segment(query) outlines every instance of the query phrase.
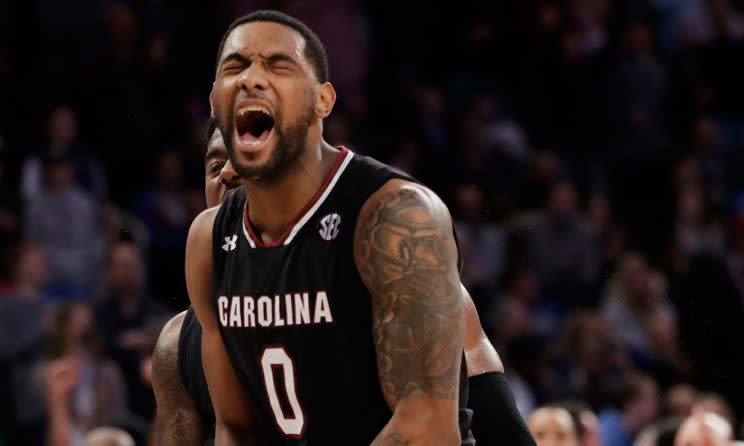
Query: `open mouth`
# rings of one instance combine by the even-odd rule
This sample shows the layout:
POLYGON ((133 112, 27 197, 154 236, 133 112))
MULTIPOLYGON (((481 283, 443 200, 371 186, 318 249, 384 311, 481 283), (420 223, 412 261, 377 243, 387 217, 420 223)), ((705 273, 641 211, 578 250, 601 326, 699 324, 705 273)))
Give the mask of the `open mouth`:
POLYGON ((274 119, 267 110, 257 107, 249 107, 239 111, 235 119, 235 127, 241 143, 253 146, 261 144, 268 139, 275 123, 274 119))

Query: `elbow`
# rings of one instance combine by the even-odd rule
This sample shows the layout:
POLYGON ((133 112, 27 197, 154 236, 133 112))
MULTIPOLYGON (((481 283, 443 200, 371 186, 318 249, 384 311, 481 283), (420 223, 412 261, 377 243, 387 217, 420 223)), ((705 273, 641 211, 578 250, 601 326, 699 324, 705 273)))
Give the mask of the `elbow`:
POLYGON ((426 446, 457 446, 461 445, 461 439, 457 414, 450 411, 407 410, 396 410, 391 420, 378 438, 383 441, 378 444, 382 445, 403 444, 398 442, 409 441, 405 444, 426 446))

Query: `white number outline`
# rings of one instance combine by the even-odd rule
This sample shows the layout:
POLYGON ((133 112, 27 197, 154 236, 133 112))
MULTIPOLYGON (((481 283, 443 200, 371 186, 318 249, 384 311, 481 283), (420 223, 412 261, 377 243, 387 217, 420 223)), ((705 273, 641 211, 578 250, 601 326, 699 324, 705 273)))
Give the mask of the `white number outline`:
POLYGON ((294 362, 282 345, 272 345, 264 348, 260 358, 261 370, 266 391, 273 414, 275 423, 284 436, 291 438, 301 438, 305 428, 305 420, 303 408, 297 396, 296 387, 296 378, 294 362), (272 366, 281 368, 284 376, 284 389, 291 408, 294 413, 294 418, 287 418, 280 405, 273 373, 272 366))

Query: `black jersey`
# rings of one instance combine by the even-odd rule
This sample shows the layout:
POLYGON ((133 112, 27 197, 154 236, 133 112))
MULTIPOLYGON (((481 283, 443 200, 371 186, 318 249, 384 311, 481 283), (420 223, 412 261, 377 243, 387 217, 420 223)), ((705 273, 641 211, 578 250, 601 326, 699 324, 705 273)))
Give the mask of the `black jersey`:
MULTIPOLYGON (((240 381, 256 412, 261 443, 269 445, 368 445, 392 417, 379 385, 372 333, 371 298, 356 269, 353 257, 353 240, 357 217, 366 199, 390 179, 408 177, 372 159, 355 155, 343 147, 341 153, 320 188, 302 211, 295 222, 275 244, 263 243, 254 233, 247 216, 248 203, 244 189, 238 189, 226 199, 216 217, 213 234, 213 293, 219 328, 228 354, 240 381)), ((461 408, 467 396, 467 379, 463 368, 461 374, 461 408)), ((468 438, 467 414, 461 413, 463 438, 468 438)))
POLYGON ((215 416, 201 360, 201 338, 202 328, 191 305, 187 311, 181 327, 178 345, 178 367, 179 375, 186 390, 208 429, 212 428, 215 422, 215 416))

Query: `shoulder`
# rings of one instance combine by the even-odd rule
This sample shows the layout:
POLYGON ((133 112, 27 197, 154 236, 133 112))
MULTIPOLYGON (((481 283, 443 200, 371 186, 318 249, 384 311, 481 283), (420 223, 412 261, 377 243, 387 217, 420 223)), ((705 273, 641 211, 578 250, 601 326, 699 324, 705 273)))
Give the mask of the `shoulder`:
POLYGON ((153 380, 160 377, 158 372, 165 370, 176 370, 177 366, 180 334, 186 311, 183 311, 169 320, 164 326, 156 343, 153 355, 153 380))
POLYGON ((198 229, 204 229, 208 228, 211 230, 212 225, 214 222, 218 213, 222 206, 216 206, 211 208, 210 208, 203 211, 195 217, 191 225, 191 230, 198 229))
POLYGON ((196 243, 203 243, 208 241, 211 245, 211 238, 216 217, 221 207, 217 206, 205 210, 195 217, 190 227, 187 242, 187 247, 196 243))
POLYGON ((451 218, 447 207, 435 193, 423 185, 404 179, 396 178, 388 181, 368 198, 362 208, 359 221, 364 222, 365 218, 377 215, 381 217, 410 221, 412 223, 431 222, 432 218, 445 225, 451 226, 451 218))
POLYGON ((166 348, 168 349, 175 348, 177 351, 180 332, 187 312, 183 311, 170 319, 164 326, 156 344, 156 354, 158 349, 166 348))

